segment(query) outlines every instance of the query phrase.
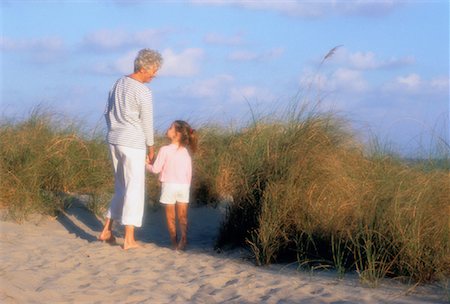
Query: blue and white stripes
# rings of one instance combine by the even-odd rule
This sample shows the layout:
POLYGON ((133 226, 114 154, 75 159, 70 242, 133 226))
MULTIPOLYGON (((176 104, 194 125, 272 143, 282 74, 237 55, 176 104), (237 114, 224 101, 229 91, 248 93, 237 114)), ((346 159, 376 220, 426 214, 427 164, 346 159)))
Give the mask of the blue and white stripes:
POLYGON ((151 146, 154 144, 153 115, 152 93, 146 85, 125 75, 116 82, 109 93, 108 102, 104 113, 108 129, 107 138, 108 143, 139 149, 146 149, 146 146, 151 146))

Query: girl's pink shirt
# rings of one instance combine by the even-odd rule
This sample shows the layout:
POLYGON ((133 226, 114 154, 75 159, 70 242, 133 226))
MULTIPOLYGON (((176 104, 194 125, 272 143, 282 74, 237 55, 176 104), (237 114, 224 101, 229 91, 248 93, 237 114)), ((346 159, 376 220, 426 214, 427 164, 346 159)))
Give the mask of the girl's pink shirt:
POLYGON ((165 183, 190 184, 192 176, 192 161, 188 150, 184 147, 171 144, 161 148, 153 165, 147 165, 147 169, 151 172, 156 174, 160 173, 159 180, 165 183))

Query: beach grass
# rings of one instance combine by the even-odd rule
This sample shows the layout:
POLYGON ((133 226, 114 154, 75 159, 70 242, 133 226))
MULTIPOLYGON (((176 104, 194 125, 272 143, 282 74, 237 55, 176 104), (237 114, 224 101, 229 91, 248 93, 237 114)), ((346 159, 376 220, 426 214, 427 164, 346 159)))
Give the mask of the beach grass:
MULTIPOLYGON (((362 145, 345 120, 333 113, 321 112, 306 104, 299 107, 292 107, 282 116, 270 115, 260 118, 253 117, 247 124, 237 128, 208 125, 197 127, 200 143, 198 151, 194 156, 193 203, 216 206, 226 201, 227 210, 217 241, 217 247, 245 246, 252 251, 256 265, 265 265, 278 262, 295 262, 303 269, 334 268, 340 278, 348 272, 357 272, 363 282, 374 287, 384 277, 395 277, 406 281, 427 282, 450 277, 450 165, 448 149, 440 147, 441 154, 428 160, 406 161, 392 153, 379 148, 371 149, 362 145)), ((28 118, 18 121, 3 119, 0 126, 0 203, 11 219, 22 221, 35 212, 55 216, 71 201, 66 198, 72 194, 86 194, 90 196, 89 208, 98 215, 103 214, 113 192, 113 173, 103 133, 86 134, 79 124, 37 108, 28 118)), ((154 206, 158 205, 159 186, 156 178, 147 178, 147 201, 154 206)), ((158 135, 156 141, 157 147, 165 143, 163 135, 158 135)))
POLYGON ((89 194, 92 200, 90 204, 93 210, 106 203, 105 193, 110 193, 113 186, 111 167, 107 152, 107 148, 101 135, 97 134, 89 136, 84 135, 80 125, 38 106, 26 119, 18 121, 5 119, 1 122, 0 131, 0 157, 0 205, 7 210, 7 216, 18 221, 26 220, 27 216, 33 213, 40 213, 54 216, 63 208, 69 193, 78 193, 89 194))
POLYGON ((357 271, 362 281, 375 287, 381 278, 393 277, 422 282, 448 277, 450 266, 449 220, 450 210, 450 180, 448 152, 436 162, 432 160, 414 164, 405 162, 394 154, 377 149, 370 151, 359 143, 344 121, 331 113, 320 113, 303 108, 296 113, 283 117, 279 120, 252 120, 248 127, 235 134, 229 143, 224 156, 218 156, 225 161, 220 166, 228 169, 217 176, 217 181, 229 181, 228 185, 222 185, 233 198, 219 236, 217 246, 238 245, 247 245, 253 252, 256 264, 264 265, 279 261, 291 261, 295 258, 301 267, 334 267, 341 278, 347 271, 357 271))

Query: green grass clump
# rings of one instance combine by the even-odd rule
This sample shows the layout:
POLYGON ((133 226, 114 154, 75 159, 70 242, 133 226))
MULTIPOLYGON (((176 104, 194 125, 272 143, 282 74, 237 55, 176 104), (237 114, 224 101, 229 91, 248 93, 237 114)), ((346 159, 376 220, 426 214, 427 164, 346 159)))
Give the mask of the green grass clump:
POLYGON ((392 276, 421 281, 430 281, 443 275, 448 276, 450 250, 449 239, 450 174, 448 170, 423 170, 417 166, 409 166, 396 157, 379 153, 368 154, 356 140, 343 121, 331 114, 308 111, 304 108, 279 121, 261 119, 227 139, 227 148, 217 158, 220 163, 216 167, 227 169, 218 172, 217 179, 233 198, 218 239, 219 248, 228 244, 248 245, 254 254, 256 263, 262 265, 278 261, 297 260, 300 265, 311 267, 334 267, 341 276, 347 271, 357 270, 362 280, 375 286, 380 278, 392 276))
POLYGON ((0 205, 8 210, 8 216, 18 221, 25 220, 30 213, 38 213, 54 215, 64 207, 64 198, 67 193, 90 194, 93 201, 98 202, 105 192, 111 191, 112 184, 111 167, 106 146, 103 139, 98 135, 88 139, 82 137, 80 128, 73 124, 66 123, 53 114, 37 109, 26 120, 18 122, 2 121, 0 128, 0 199, 0 205))

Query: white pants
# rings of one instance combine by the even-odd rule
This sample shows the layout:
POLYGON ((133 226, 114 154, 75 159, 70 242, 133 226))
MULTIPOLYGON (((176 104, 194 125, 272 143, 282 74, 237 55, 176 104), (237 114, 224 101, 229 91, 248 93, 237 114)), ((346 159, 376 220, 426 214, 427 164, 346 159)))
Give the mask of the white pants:
POLYGON ((115 175, 115 192, 109 208, 105 216, 113 220, 121 221, 122 225, 130 225, 141 228, 144 208, 145 188, 145 166, 146 150, 132 148, 110 144, 110 149, 115 175))

